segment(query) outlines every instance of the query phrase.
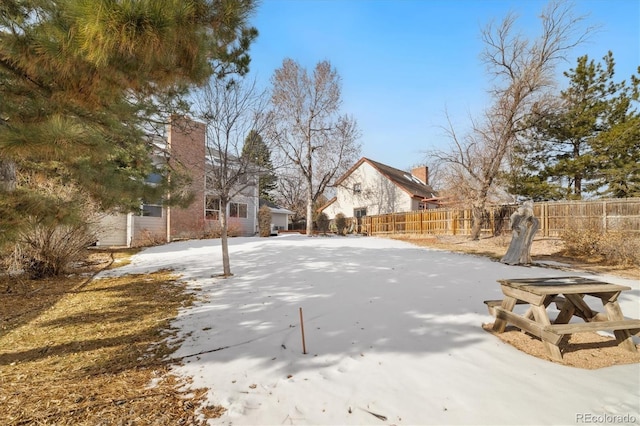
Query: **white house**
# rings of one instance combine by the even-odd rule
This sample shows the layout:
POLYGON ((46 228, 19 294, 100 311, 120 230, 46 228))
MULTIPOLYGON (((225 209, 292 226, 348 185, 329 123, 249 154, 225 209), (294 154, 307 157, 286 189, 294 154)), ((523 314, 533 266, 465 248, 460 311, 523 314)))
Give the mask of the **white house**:
POLYGON ((397 212, 403 212, 438 207, 435 191, 428 184, 428 170, 426 166, 413 169, 411 173, 406 172, 363 157, 341 177, 334 184, 337 195, 320 208, 332 220, 336 214, 341 213, 348 217, 359 217, 397 212))

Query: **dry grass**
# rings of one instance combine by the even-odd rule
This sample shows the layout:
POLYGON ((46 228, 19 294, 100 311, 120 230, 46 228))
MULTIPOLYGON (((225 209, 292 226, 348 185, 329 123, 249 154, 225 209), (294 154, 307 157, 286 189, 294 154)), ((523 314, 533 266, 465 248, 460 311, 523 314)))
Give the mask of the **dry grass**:
MULTIPOLYGON (((92 258, 103 258, 83 265, 79 274, 57 280, 33 281, 0 277, 0 317, 2 326, 0 340, 0 424, 14 425, 29 424, 82 425, 111 424, 202 424, 196 410, 202 405, 206 389, 184 392, 186 383, 171 375, 167 361, 177 342, 167 345, 167 338, 173 334, 169 324, 181 307, 189 306, 193 298, 168 270, 150 274, 90 280, 96 270, 115 264, 113 259, 127 257, 128 253, 117 253, 112 257, 93 253, 92 258)), ((213 418, 220 413, 220 407, 206 407, 201 413, 213 418)))
MULTIPOLYGON (((562 240, 551 238, 535 238, 532 244, 531 253, 533 263, 542 265, 546 262, 554 262, 545 266, 560 269, 582 270, 591 272, 615 275, 627 278, 636 279, 640 278, 640 265, 614 264, 608 259, 602 256, 576 255, 567 251, 562 240), (563 263, 566 267, 561 266, 563 263)), ((510 243, 510 235, 505 235, 494 237, 485 237, 474 242, 465 236, 439 236, 411 234, 395 235, 390 238, 406 241, 420 246, 431 247, 444 250, 468 253, 488 257, 494 260, 500 260, 506 252, 510 243)))

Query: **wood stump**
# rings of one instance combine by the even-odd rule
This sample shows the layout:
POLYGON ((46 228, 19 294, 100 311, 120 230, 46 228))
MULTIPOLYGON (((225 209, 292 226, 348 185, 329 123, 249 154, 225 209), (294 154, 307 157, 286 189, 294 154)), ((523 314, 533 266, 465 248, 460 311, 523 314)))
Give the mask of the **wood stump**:
POLYGON ((506 253, 500 261, 503 263, 511 265, 527 265, 531 264, 531 257, 530 255, 531 247, 535 234, 539 228, 539 220, 533 215, 533 203, 530 201, 526 201, 510 217, 510 222, 512 233, 512 238, 508 249, 506 253))

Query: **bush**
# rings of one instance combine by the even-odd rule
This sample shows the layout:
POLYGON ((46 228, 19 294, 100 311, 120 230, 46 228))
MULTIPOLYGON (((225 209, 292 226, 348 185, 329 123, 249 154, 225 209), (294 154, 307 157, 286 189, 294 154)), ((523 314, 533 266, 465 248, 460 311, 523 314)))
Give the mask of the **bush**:
POLYGON ((598 245, 604 233, 601 227, 593 225, 584 227, 580 227, 571 225, 559 235, 564 242, 567 253, 571 255, 586 256, 596 255, 598 252, 598 245))
POLYGON ((610 231, 603 234, 598 243, 598 254, 604 256, 607 261, 614 264, 625 265, 631 265, 640 266, 640 235, 631 236, 628 232, 618 231, 610 231))
POLYGON ((322 234, 326 234, 329 226, 329 220, 327 215, 323 212, 322 212, 317 215, 316 222, 316 226, 318 231, 324 233, 322 234))
POLYGON ((567 254, 584 257, 603 257, 608 263, 616 265, 640 265, 640 235, 635 235, 623 229, 617 229, 604 231, 600 225, 592 225, 584 227, 571 226, 561 234, 567 254))
POLYGON ((259 209, 258 216, 259 233, 260 237, 269 237, 271 232, 271 223, 272 219, 271 210, 268 206, 265 205, 259 209))
POLYGON ((86 249, 98 240, 96 226, 98 222, 98 204, 91 199, 90 195, 78 189, 75 185, 34 172, 35 173, 22 173, 19 178, 29 188, 32 195, 46 198, 48 209, 35 208, 33 213, 21 221, 11 248, 13 253, 9 272, 25 273, 35 279, 64 274, 71 263, 85 259, 88 253, 86 249))
POLYGON ((45 225, 32 220, 28 227, 21 232, 17 243, 14 249, 14 258, 18 266, 32 278, 36 279, 59 275, 65 272, 66 267, 71 263, 84 258, 87 247, 95 243, 97 237, 87 222, 68 225, 45 225))
POLYGON ((335 225, 337 229, 337 233, 340 235, 344 235, 347 227, 347 221, 345 215, 341 213, 337 213, 335 217, 335 225))
POLYGON ((154 232, 146 228, 142 228, 137 234, 135 238, 131 243, 131 247, 147 247, 160 245, 166 243, 166 235, 154 232))

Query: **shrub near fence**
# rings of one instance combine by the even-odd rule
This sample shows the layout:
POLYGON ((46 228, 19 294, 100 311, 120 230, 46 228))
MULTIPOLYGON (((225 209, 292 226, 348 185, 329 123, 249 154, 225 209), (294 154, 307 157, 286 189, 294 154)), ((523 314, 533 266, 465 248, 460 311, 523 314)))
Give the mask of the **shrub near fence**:
MULTIPOLYGON (((609 230, 622 230, 640 234, 640 198, 603 200, 548 202, 534 203, 534 214, 540 221, 539 236, 559 238, 564 231, 571 228, 592 228, 596 226, 604 231, 609 230)), ((412 233, 442 235, 470 235, 472 220, 471 209, 453 208, 441 208, 363 217, 359 232, 371 235, 412 233)), ((515 204, 488 207, 484 214, 481 233, 485 235, 496 235, 510 231, 510 216, 519 206, 515 204)))

